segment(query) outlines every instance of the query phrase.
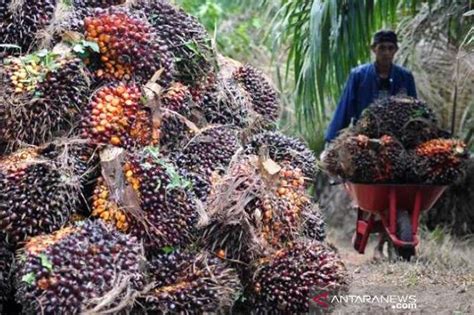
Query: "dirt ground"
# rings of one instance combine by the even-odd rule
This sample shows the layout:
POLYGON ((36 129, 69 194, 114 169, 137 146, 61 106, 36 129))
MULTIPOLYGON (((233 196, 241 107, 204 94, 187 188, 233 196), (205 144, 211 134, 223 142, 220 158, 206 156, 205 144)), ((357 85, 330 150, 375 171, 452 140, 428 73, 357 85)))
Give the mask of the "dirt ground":
MULTIPOLYGON (((456 248, 452 250, 455 257, 449 255, 447 246, 433 244, 433 242, 427 241, 424 248, 421 242, 419 250, 419 257, 411 262, 401 262, 377 261, 373 259, 374 240, 368 245, 364 255, 358 254, 350 245, 350 240, 346 238, 332 241, 337 247, 352 277, 352 281, 348 295, 355 295, 384 296, 393 295, 400 296, 413 295, 416 300, 414 304, 397 305, 383 302, 377 303, 352 303, 338 304, 331 314, 474 314, 474 275, 472 265, 472 246, 460 249, 456 248), (452 259, 436 259, 436 252, 452 259)), ((453 246, 453 241, 449 240, 449 246, 453 246)))

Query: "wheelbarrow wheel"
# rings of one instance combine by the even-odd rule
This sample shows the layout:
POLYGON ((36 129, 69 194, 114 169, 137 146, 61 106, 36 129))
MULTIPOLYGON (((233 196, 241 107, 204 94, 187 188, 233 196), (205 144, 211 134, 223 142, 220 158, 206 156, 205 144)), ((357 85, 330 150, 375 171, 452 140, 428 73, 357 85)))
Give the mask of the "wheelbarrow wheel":
MULTIPOLYGON (((398 238, 402 241, 408 242, 412 242, 413 240, 411 221, 411 218, 407 210, 401 210, 398 212, 397 227, 397 234, 398 238)), ((400 257, 407 261, 410 261, 411 257, 415 255, 415 250, 414 246, 402 246, 397 248, 396 247, 396 251, 399 257, 400 257)))

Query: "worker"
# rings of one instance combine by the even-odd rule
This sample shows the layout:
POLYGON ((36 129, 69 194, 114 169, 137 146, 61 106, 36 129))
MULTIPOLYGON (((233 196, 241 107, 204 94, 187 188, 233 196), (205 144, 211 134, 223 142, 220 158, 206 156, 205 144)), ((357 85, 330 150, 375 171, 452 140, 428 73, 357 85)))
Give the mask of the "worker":
POLYGON ((339 102, 333 117, 325 134, 325 140, 327 144, 334 139, 338 134, 340 130, 349 126, 351 122, 355 122, 360 116, 363 110, 377 99, 394 95, 404 95, 413 97, 417 97, 415 84, 413 76, 410 71, 400 66, 393 63, 394 56, 398 49, 398 43, 396 33, 390 30, 380 30, 374 34, 371 49, 375 56, 375 62, 364 64, 352 69, 339 102))

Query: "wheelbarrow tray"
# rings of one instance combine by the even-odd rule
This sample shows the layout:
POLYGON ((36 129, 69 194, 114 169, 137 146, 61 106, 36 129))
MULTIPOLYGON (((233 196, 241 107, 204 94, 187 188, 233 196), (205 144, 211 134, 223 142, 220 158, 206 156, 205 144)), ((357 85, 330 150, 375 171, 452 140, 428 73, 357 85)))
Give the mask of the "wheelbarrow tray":
POLYGON ((359 207, 368 212, 379 213, 390 208, 391 193, 395 195, 391 198, 395 198, 397 203, 397 208, 409 210, 413 209, 417 195, 419 195, 420 201, 420 211, 426 210, 430 209, 448 186, 409 184, 363 184, 348 182, 345 183, 346 188, 353 199, 359 207))

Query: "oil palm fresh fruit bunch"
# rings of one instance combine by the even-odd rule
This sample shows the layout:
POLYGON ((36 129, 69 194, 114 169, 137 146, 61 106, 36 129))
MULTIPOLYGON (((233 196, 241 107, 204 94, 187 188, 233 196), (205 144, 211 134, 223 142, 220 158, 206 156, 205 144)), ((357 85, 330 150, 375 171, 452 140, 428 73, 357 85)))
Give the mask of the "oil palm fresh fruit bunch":
POLYGON ((401 143, 397 141, 391 136, 385 135, 378 139, 371 139, 364 135, 358 135, 346 134, 336 138, 329 148, 327 153, 323 160, 323 166, 331 175, 340 177, 354 182, 365 183, 383 183, 404 181, 406 169, 408 161, 406 152, 401 143))
POLYGON ((243 128, 251 124, 251 120, 250 113, 252 105, 250 96, 235 80, 231 79, 220 78, 215 80, 205 88, 200 101, 201 107, 207 122, 211 124, 231 124, 243 128))
POLYGON ((233 156, 240 146, 238 136, 238 130, 230 126, 211 126, 206 128, 189 140, 181 152, 175 156, 176 165, 181 169, 185 170, 188 175, 192 177, 194 189, 199 198, 204 201, 209 193, 212 181, 216 176, 225 172, 233 156))
MULTIPOLYGON (((54 0, 22 1, 4 0, 0 0, 0 43, 5 44, 14 45, 10 48, 0 48, 4 51, 3 56, 11 54, 16 54, 29 52, 34 49, 37 43, 40 31, 44 30, 52 21, 56 7, 58 1, 54 0), (21 49, 13 48, 13 46, 17 46, 21 49)), ((2 53, 0 53, 0 61, 2 57, 2 53)))
POLYGON ((112 8, 95 10, 91 16, 87 16, 84 20, 85 36, 86 40, 97 43, 99 47, 100 62, 95 72, 98 79, 105 80, 132 80, 143 83, 149 81, 158 70, 162 71, 158 79, 159 84, 167 85, 172 77, 173 61, 166 45, 154 31, 151 25, 143 18, 139 16, 133 11, 123 8, 114 7, 112 8))
POLYGON ((209 75, 215 71, 216 63, 216 58, 211 39, 204 26, 199 23, 197 19, 189 15, 182 10, 174 6, 166 0, 153 1, 145 0, 139 0, 133 7, 143 11, 154 30, 169 48, 173 56, 176 66, 175 68, 174 79, 190 86, 195 86, 206 82, 209 75))
POLYGON ((267 150, 270 158, 279 163, 285 161, 291 161, 291 164, 295 167, 301 168, 305 176, 309 178, 311 181, 315 180, 316 172, 316 159, 314 155, 307 145, 301 140, 287 136, 277 131, 269 131, 255 135, 252 137, 245 147, 245 153, 250 154, 260 154, 262 150, 267 150))
POLYGON ((303 236, 309 239, 318 241, 323 242, 326 238, 326 224, 322 212, 317 204, 312 203, 303 208, 302 215, 303 236))
POLYGON ((281 109, 277 92, 271 85, 269 80, 265 77, 261 71, 249 65, 245 65, 235 70, 233 77, 244 89, 250 95, 251 101, 251 109, 266 120, 270 122, 275 122, 279 117, 281 109))
POLYGON ((192 127, 197 123, 199 124, 201 110, 198 104, 194 103, 192 96, 188 87, 178 82, 174 82, 170 87, 166 89, 160 97, 160 106, 161 114, 159 126, 159 135, 160 149, 162 152, 177 153, 184 145, 186 140, 192 138, 195 131, 192 127))
POLYGON ((412 171, 415 175, 415 181, 428 184, 448 185, 453 183, 462 179, 465 173, 469 157, 469 153, 464 142, 454 139, 433 139, 418 146, 413 152, 411 158, 412 163, 411 166, 412 171))
POLYGON ((196 236, 196 225, 199 218, 195 197, 191 190, 191 183, 180 170, 168 161, 153 148, 149 147, 142 150, 130 153, 127 157, 123 166, 123 173, 127 184, 136 193, 138 209, 130 209, 112 198, 114 192, 100 180, 93 197, 93 215, 113 224, 120 230, 129 234, 136 236, 144 242, 145 248, 148 252, 168 246, 185 246, 191 243, 196 236))
MULTIPOLYGON (((310 200, 305 191, 304 179, 301 170, 294 168, 288 163, 276 168, 277 172, 272 175, 268 174, 261 163, 256 156, 250 156, 241 159, 230 167, 229 171, 217 182, 208 200, 207 207, 209 219, 202 228, 202 243, 207 249, 223 258, 248 263, 254 259, 261 257, 283 247, 287 243, 298 237, 303 233, 304 225, 309 217, 307 212, 310 206, 310 200)), ((318 227, 319 231, 325 227, 318 227)))
POLYGON ((312 294, 316 295, 318 288, 325 291, 342 293, 347 291, 350 278, 344 263, 334 249, 323 243, 305 240, 299 240, 265 258, 258 259, 252 266, 254 271, 249 285, 250 289, 248 294, 255 312, 260 313, 272 312, 278 314, 295 313, 309 313, 310 305, 312 294))
POLYGON ((403 137, 407 141, 406 145, 413 145, 413 140, 416 142, 417 135, 407 134, 410 130, 415 133, 419 131, 421 122, 427 130, 423 132, 428 136, 439 131, 436 126, 437 120, 432 110, 423 101, 408 97, 391 96, 390 97, 377 100, 363 111, 360 118, 355 125, 355 133, 365 135, 371 138, 378 138, 384 135, 391 135, 401 142, 403 137))
POLYGON ((157 141, 153 139, 151 114, 144 106, 142 102, 142 93, 139 87, 135 84, 117 83, 102 87, 95 93, 83 114, 82 121, 82 136, 94 143, 99 144, 110 144, 121 147, 127 148, 150 145, 157 141))
POLYGON ((14 245, 18 245, 28 237, 52 232, 62 227, 70 218, 75 213, 79 211, 81 187, 80 177, 76 174, 73 167, 58 160, 47 158, 41 155, 41 150, 34 148, 21 150, 0 159, 0 226, 5 234, 8 242, 14 245))
POLYGON ((2 127, 0 131, 0 139, 7 142, 23 142, 31 144, 41 144, 51 140, 55 137, 71 134, 79 122, 79 114, 86 106, 90 91, 86 71, 81 61, 65 53, 58 53, 44 50, 23 57, 6 59, 4 67, 0 68, 1 85, 0 94, 0 123, 2 127))
POLYGON ((2 235, 0 232, 0 312, 6 312, 7 308, 6 304, 10 297, 11 289, 11 274, 12 274, 11 270, 13 262, 14 254, 2 237, 2 235))
POLYGON ((126 0, 73 0, 73 6, 77 8, 84 8, 88 7, 95 8, 105 8, 110 7, 115 5, 119 5, 125 3, 126 0))
POLYGON ((88 311, 95 312, 106 311, 113 308, 115 312, 129 308, 134 301, 131 297, 133 292, 141 291, 144 286, 144 266, 145 260, 142 246, 135 238, 122 234, 98 221, 86 221, 67 227, 48 235, 37 236, 29 240, 19 254, 18 266, 15 273, 16 293, 16 299, 23 307, 23 312, 28 313, 59 314, 77 314, 88 311))
POLYGON ((170 253, 155 253, 149 261, 151 278, 154 284, 153 288, 138 300, 145 310, 149 312, 169 312, 173 313, 202 312, 212 312, 225 311, 230 309, 241 290, 241 285, 236 271, 226 266, 222 260, 205 252, 195 253, 187 251, 177 250, 170 253))

